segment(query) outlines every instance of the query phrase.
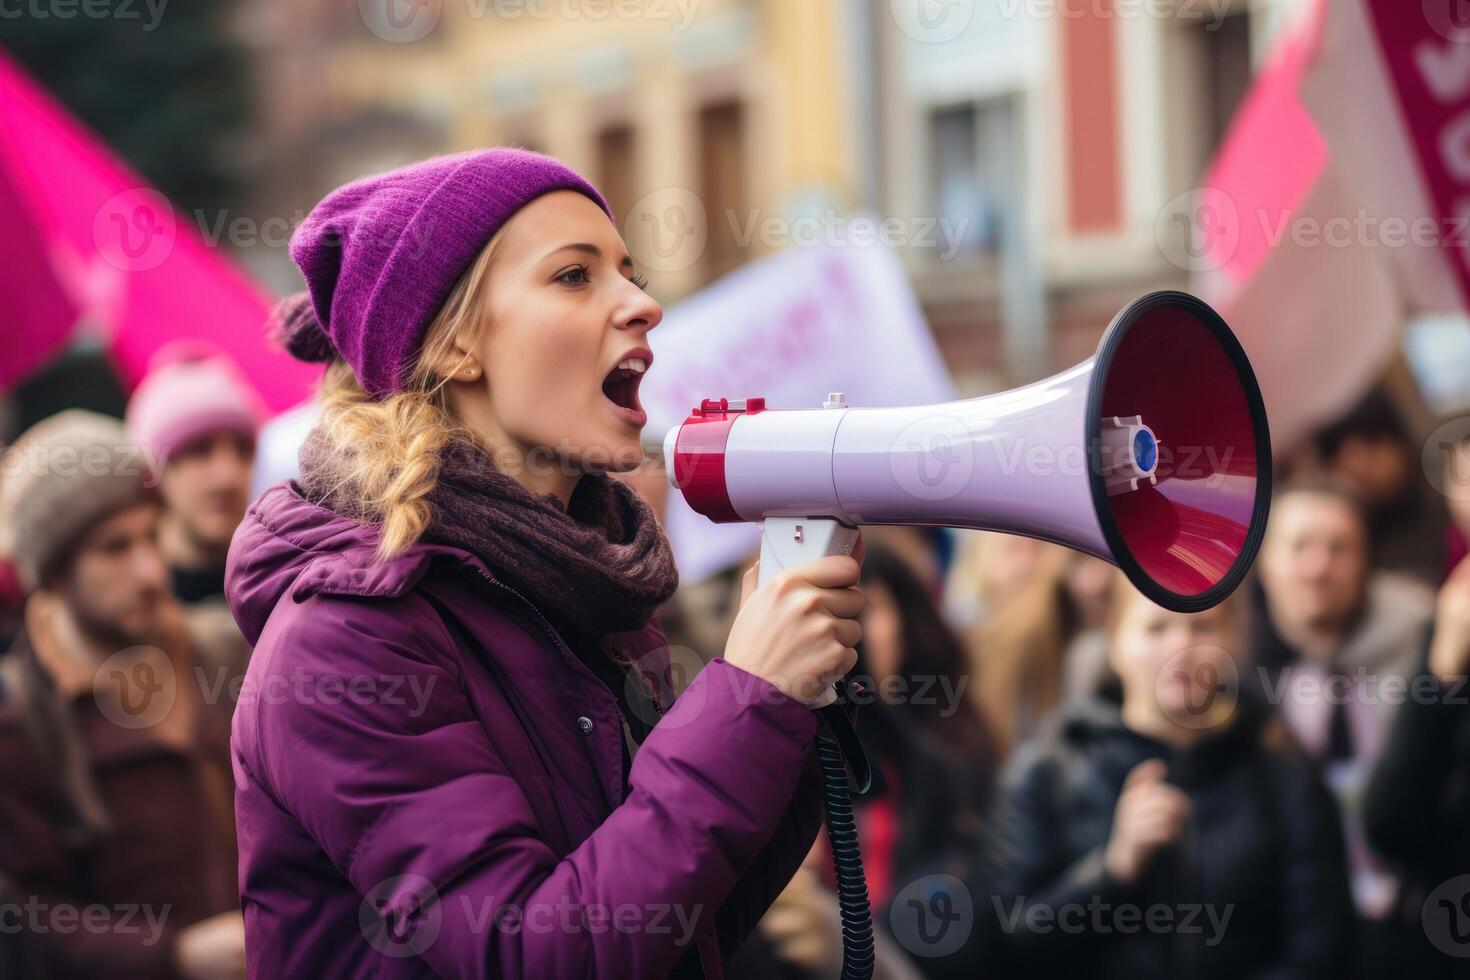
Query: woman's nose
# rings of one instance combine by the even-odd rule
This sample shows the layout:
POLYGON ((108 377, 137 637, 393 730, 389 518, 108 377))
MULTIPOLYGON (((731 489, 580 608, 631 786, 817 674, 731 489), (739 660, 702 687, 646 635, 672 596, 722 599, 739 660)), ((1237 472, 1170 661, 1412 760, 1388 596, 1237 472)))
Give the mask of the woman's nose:
POLYGON ((651 331, 662 321, 663 313, 660 304, 648 293, 629 282, 627 288, 631 294, 616 319, 616 325, 621 329, 641 329, 645 332, 651 331))

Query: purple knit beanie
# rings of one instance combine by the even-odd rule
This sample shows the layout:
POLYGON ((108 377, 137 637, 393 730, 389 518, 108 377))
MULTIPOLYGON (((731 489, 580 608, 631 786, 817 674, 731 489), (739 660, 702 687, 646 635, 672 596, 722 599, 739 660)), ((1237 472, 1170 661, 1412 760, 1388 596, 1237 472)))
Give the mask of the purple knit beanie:
POLYGON ((286 350, 303 361, 328 361, 338 352, 351 366, 364 389, 377 398, 403 389, 426 331, 462 274, 505 222, 523 206, 548 192, 571 189, 587 196, 612 218, 609 207, 595 188, 574 170, 551 158, 522 149, 498 147, 435 158, 345 185, 323 199, 292 236, 289 252, 303 274, 309 291, 281 302, 274 315, 286 350))

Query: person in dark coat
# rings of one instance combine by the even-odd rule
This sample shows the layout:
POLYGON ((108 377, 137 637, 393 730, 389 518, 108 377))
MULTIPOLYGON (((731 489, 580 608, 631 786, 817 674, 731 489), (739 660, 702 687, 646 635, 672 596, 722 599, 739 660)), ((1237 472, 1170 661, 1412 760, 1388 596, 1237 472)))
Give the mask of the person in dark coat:
POLYGON ((1470 561, 1462 559, 1440 591, 1433 631, 1417 674, 1409 680, 1383 750, 1371 775, 1362 805, 1366 830, 1374 846, 1404 869, 1398 910, 1404 934, 1414 939, 1396 965, 1403 975, 1427 978, 1470 976, 1470 799, 1470 613, 1470 561))
POLYGON ((811 704, 856 661, 860 555, 828 557, 783 571, 757 590, 754 569, 725 649, 672 701, 668 646, 653 614, 678 584, 671 549, 646 502, 608 473, 641 463, 639 379, 653 361, 647 339, 660 320, 599 193, 565 165, 525 150, 493 149, 442 157, 342 187, 319 204, 294 236, 291 251, 310 288, 278 311, 287 350, 327 363, 319 423, 302 451, 300 481, 270 488, 250 509, 230 548, 225 592, 254 653, 235 718, 233 738, 243 905, 252 977, 720 977, 730 957, 810 849, 821 817, 811 704))
POLYGON ((1009 975, 1140 978, 1337 977, 1351 962, 1352 915, 1341 834, 1331 798, 1300 757, 1263 744, 1263 716, 1236 682, 1248 669, 1240 655, 1240 598, 1194 616, 1167 612, 1125 585, 1109 628, 1109 662, 1121 685, 1121 703, 1100 699, 1067 712, 1057 733, 1026 743, 1007 767, 990 833, 995 882, 994 925, 1009 975))
POLYGON ((249 656, 229 615, 182 609, 169 594, 167 569, 157 544, 160 510, 119 422, 84 410, 69 410, 36 425, 22 436, 0 488, 0 546, 13 562, 25 591, 24 628, 0 660, 0 884, 0 929, 23 945, 29 964, 22 976, 39 980, 224 980, 245 976, 244 928, 238 906, 229 760, 230 692, 249 656))

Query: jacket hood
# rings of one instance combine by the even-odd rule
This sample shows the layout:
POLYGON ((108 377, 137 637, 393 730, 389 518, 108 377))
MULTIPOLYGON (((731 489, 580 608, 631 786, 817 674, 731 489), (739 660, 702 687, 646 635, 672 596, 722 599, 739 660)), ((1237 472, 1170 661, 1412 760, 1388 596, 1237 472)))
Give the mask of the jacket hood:
POLYGON ((353 521, 306 499, 291 480, 272 486, 252 504, 232 540, 227 559, 225 594, 236 620, 250 645, 255 646, 273 609, 284 600, 301 602, 317 594, 363 597, 394 597, 404 595, 422 578, 436 558, 447 558, 472 567, 491 581, 494 577, 479 559, 457 548, 420 542, 395 559, 381 563, 374 558, 379 539, 377 528, 353 521))

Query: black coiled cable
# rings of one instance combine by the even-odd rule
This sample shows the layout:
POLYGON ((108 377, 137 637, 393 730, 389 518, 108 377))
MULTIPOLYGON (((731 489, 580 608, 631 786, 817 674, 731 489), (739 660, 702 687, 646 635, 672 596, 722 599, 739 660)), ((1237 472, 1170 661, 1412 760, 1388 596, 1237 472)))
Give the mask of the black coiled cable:
POLYGON ((826 822, 835 868, 843 945, 842 980, 869 980, 874 973, 875 956, 873 927, 867 886, 842 751, 835 737, 824 734, 817 738, 818 755, 825 786, 826 822))

